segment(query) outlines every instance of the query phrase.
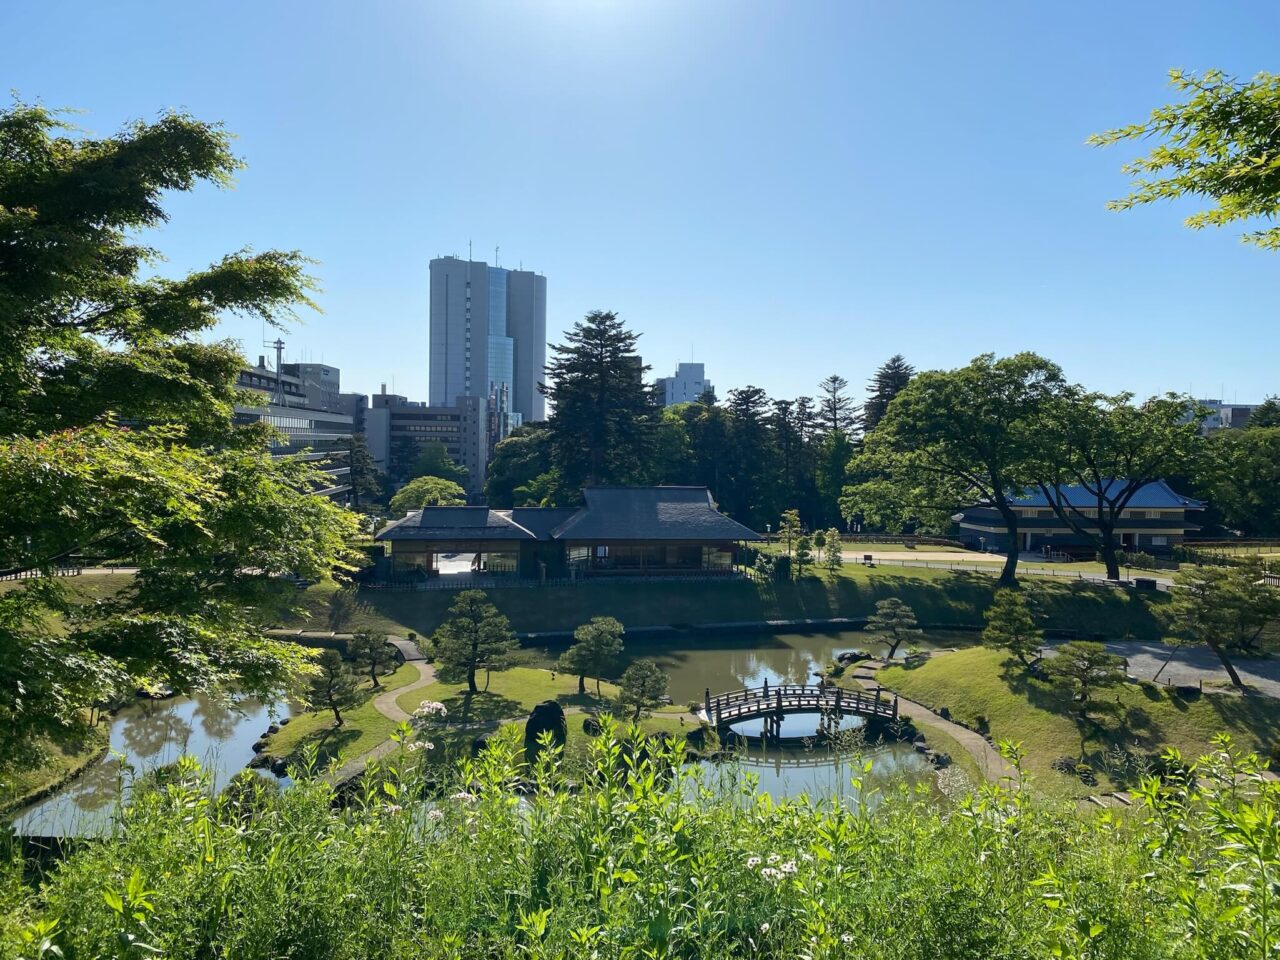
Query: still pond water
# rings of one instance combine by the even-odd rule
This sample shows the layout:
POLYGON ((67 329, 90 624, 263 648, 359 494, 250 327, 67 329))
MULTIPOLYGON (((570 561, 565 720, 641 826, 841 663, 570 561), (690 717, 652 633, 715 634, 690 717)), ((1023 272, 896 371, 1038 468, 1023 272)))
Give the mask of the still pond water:
MULTIPOLYGON (((62 790, 16 814, 17 832, 35 835, 91 835, 105 832, 131 777, 170 763, 186 752, 199 759, 219 790, 254 756, 251 747, 274 718, 271 706, 249 698, 229 705, 200 696, 134 703, 113 716, 109 754, 62 790)), ((629 652, 655 658, 670 676, 669 694, 675 704, 701 701, 707 688, 714 694, 763 683, 805 683, 841 652, 859 648, 881 657, 888 649, 864 633, 682 635, 674 639, 633 644, 629 652)), ((752 748, 747 749, 737 768, 758 778, 758 789, 774 796, 847 796, 853 771, 849 760, 823 747, 752 748)), ((927 778, 930 774, 926 761, 908 747, 897 744, 868 751, 875 780, 927 778)), ((818 715, 797 715, 784 720, 784 736, 805 737, 817 732, 818 715)), ((920 648, 955 645, 956 636, 938 634, 914 645, 920 648)), ((743 734, 759 733, 759 721, 736 727, 743 734)), ((288 707, 275 709, 274 716, 288 715, 288 707)), ((849 718, 845 727, 856 727, 859 721, 849 718)))

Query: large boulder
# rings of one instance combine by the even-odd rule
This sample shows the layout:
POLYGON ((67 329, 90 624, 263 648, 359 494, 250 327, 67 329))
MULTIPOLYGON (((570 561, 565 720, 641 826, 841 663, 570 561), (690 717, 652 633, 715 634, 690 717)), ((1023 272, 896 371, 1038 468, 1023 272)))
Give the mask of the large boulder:
POLYGON ((599 719, 593 715, 588 715, 583 719, 582 728, 585 735, 593 737, 600 735, 602 729, 599 719))
POLYGON ((535 764, 541 749, 540 738, 544 732, 549 732, 554 743, 562 749, 566 743, 567 727, 564 710, 556 700, 547 700, 536 704, 530 714, 525 726, 524 745, 527 762, 531 765, 535 764))

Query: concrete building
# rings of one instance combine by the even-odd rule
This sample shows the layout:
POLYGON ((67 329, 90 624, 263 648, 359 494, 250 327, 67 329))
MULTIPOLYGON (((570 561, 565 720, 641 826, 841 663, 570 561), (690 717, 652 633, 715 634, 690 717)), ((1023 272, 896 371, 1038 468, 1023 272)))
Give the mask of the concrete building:
MULTIPOLYGON (((282 364, 279 370, 268 369, 264 356, 259 358, 259 365, 242 370, 237 379, 237 387, 263 395, 265 406, 235 406, 234 411, 235 422, 243 424, 262 422, 276 429, 282 435, 272 446, 272 455, 279 457, 301 457, 314 461, 326 475, 329 480, 315 492, 346 503, 350 489, 347 479, 350 471, 346 459, 349 441, 355 431, 353 416, 336 410, 320 408, 309 403, 308 386, 300 376, 285 371, 289 365, 282 364)), ((329 367, 334 384, 338 381, 338 369, 329 367)), ((319 397, 318 387, 312 390, 319 397)))
POLYGON ((320 410, 335 411, 339 410, 340 384, 340 369, 323 364, 307 363, 281 363, 281 372, 298 380, 306 397, 307 406, 320 410))
POLYGON ((370 454, 378 470, 386 472, 393 467, 393 461, 400 457, 417 457, 412 448, 420 449, 433 441, 441 443, 451 460, 468 470, 468 493, 478 493, 483 485, 488 456, 487 403, 482 397, 455 397, 453 406, 440 406, 409 400, 404 396, 387 393, 384 385, 381 392, 370 398, 360 397, 361 405, 356 418, 361 422, 370 454))
POLYGON ((1209 408, 1212 412, 1202 425, 1202 432, 1207 433, 1220 429, 1239 429, 1244 428, 1253 412, 1260 404, 1227 403, 1219 399, 1197 399, 1196 404, 1209 408))
POLYGON ((679 363, 674 376, 659 378, 656 382, 663 399, 664 406, 696 401, 703 393, 714 389, 711 383, 706 379, 704 363, 679 363))
POLYGON ((508 399, 510 409, 495 421, 510 426, 545 418, 545 401, 537 389, 546 363, 546 278, 531 271, 511 270, 450 256, 430 261, 430 327, 429 400, 432 407, 444 407, 460 397, 508 399))

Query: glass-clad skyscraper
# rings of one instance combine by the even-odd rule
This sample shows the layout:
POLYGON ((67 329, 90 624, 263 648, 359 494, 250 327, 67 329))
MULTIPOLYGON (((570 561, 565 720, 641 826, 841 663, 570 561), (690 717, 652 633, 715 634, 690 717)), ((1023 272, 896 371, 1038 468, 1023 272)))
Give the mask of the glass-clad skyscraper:
POLYGON ((537 389, 546 361, 546 278, 531 271, 503 269, 483 262, 444 257, 430 261, 430 402, 434 407, 454 403, 458 396, 482 396, 491 404, 506 407, 494 421, 505 425, 502 432, 523 421, 544 419, 545 401, 537 389))

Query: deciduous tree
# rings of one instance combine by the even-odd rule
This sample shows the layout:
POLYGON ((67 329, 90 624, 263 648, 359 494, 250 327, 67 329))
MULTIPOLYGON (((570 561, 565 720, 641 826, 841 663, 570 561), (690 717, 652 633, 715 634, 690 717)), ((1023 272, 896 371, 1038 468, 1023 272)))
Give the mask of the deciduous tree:
MULTIPOLYGON (((1175 70, 1170 72, 1172 87, 1188 96, 1185 101, 1156 108, 1147 120, 1090 137, 1090 143, 1106 146, 1130 140, 1155 141, 1150 153, 1125 165, 1123 171, 1134 176, 1130 195, 1107 205, 1112 210, 1127 210, 1142 204, 1191 197, 1212 201, 1212 207, 1186 217, 1185 224, 1194 229, 1254 220, 1273 221, 1280 215, 1280 178, 1276 173, 1280 147, 1280 75, 1263 72, 1242 83, 1216 69, 1198 73, 1175 70)), ((1243 240, 1267 249, 1280 249, 1280 225, 1269 225, 1245 234, 1243 240)))
POLYGON ((392 496, 389 507, 393 515, 400 516, 427 506, 445 506, 462 505, 466 503, 465 491, 455 482, 434 476, 421 476, 410 481, 392 496))
POLYGON ((967 366, 951 371, 931 371, 917 375, 897 396, 850 469, 872 478, 847 489, 842 505, 847 517, 859 513, 894 530, 913 522, 945 529, 956 508, 984 505, 997 511, 1008 542, 1007 559, 999 579, 1002 586, 1014 583, 1019 550, 1018 517, 1011 504, 1032 484, 1034 459, 1047 403, 1063 384, 1058 366, 1030 352, 998 360, 991 353, 978 357, 967 366))

